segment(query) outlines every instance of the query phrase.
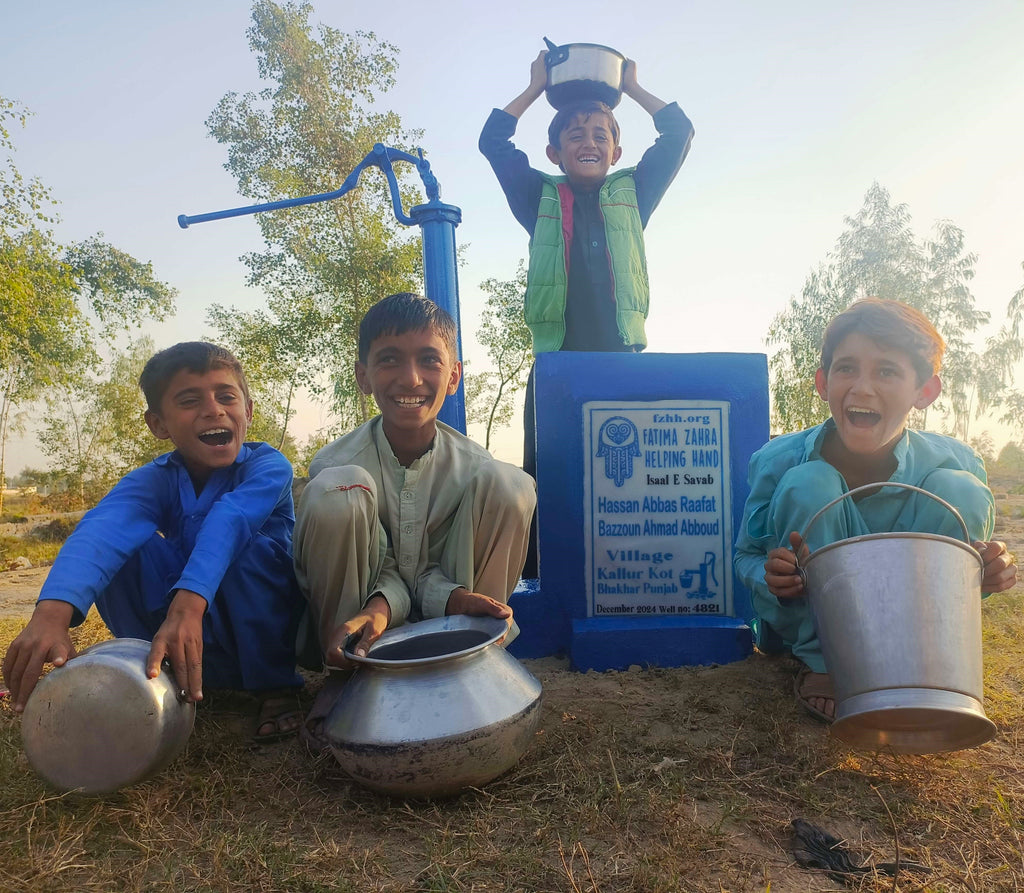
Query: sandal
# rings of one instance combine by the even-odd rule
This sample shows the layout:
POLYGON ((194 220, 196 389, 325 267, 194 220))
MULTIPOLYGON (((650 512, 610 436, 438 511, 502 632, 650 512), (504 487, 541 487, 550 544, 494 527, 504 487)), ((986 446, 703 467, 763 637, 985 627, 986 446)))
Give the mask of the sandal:
POLYGON ((275 689, 261 693, 260 697, 255 729, 249 741, 256 745, 263 745, 284 739, 296 734, 301 726, 302 712, 299 702, 297 689, 275 689))
POLYGON ((794 680, 794 692, 797 701, 809 714, 826 723, 831 724, 835 719, 835 694, 831 679, 827 673, 820 673, 812 671, 808 666, 802 665, 794 680), (831 706, 826 705, 825 709, 820 709, 810 702, 814 699, 828 701, 831 706))
POLYGON ((343 671, 331 670, 316 696, 309 713, 300 727, 299 732, 300 737, 312 756, 317 757, 330 752, 330 741, 324 732, 325 721, 335 704, 345 683, 351 675, 351 671, 343 671))

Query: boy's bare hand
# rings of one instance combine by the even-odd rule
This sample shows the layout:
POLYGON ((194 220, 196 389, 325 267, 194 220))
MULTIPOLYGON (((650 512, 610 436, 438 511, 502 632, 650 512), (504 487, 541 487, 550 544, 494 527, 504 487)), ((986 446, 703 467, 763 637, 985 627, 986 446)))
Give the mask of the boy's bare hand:
POLYGON ((655 96, 639 85, 637 77, 637 70, 635 61, 628 59, 623 69, 622 82, 623 93, 639 104, 647 113, 653 116, 668 104, 664 101, 655 96))
POLYGON ((9 688, 15 713, 21 713, 42 672, 44 664, 51 663, 58 668, 77 655, 68 633, 74 610, 71 604, 58 600, 45 600, 38 603, 28 624, 10 645, 3 660, 2 669, 4 680, 9 688))
POLYGON ((451 592, 445 610, 445 615, 493 616, 511 621, 513 612, 509 606, 483 594, 470 591, 464 587, 458 587, 451 592))
POLYGON ((153 639, 147 662, 146 672, 149 678, 156 678, 159 674, 162 661, 166 658, 170 660, 175 679, 190 701, 197 702, 202 700, 202 661, 203 647, 202 622, 207 606, 207 600, 197 593, 179 588, 168 609, 167 615, 153 639))
POLYGON ((538 97, 544 92, 547 86, 548 75, 546 63, 545 59, 548 51, 542 50, 537 57, 531 64, 530 71, 530 84, 528 89, 538 97))
POLYGON ((1017 579, 1017 568, 1014 555, 1008 552, 1005 543, 997 541, 983 542, 973 542, 974 548, 980 553, 984 564, 984 570, 981 588, 983 593, 995 593, 1007 590, 1016 585, 1017 579))
POLYGON ((808 557, 809 551, 799 534, 793 531, 789 537, 792 548, 779 547, 768 552, 765 564, 765 581, 770 592, 778 598, 783 599, 803 597, 805 595, 803 578, 797 573, 797 552, 803 561, 808 557))
POLYGON ((345 657, 344 652, 346 644, 351 636, 359 636, 352 651, 358 656, 365 657, 370 647, 383 633, 387 628, 391 617, 390 605, 383 595, 374 595, 366 604, 361 612, 336 630, 331 640, 328 644, 325 658, 328 665, 339 667, 352 667, 352 662, 345 657))
POLYGON ((622 90, 628 96, 633 97, 639 87, 637 76, 637 67, 634 60, 627 60, 623 69, 622 80, 622 90))

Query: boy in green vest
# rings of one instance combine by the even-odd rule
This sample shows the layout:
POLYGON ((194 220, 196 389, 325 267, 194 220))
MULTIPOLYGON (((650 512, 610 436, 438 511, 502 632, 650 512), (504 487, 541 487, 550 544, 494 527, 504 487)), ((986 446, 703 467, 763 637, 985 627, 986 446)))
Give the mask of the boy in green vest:
MULTIPOLYGON (((526 321, 532 333, 534 354, 558 350, 639 352, 648 344, 643 326, 648 313, 649 290, 643 235, 647 221, 680 168, 692 142, 693 126, 677 104, 661 101, 638 84, 635 61, 625 63, 622 91, 651 115, 659 136, 635 167, 609 173, 621 156, 619 129, 610 107, 598 101, 577 102, 557 112, 548 130, 547 158, 561 169, 563 176, 550 176, 531 167, 527 156, 511 142, 520 116, 544 93, 548 79, 543 50, 531 65, 529 86, 502 110, 494 108, 480 136, 479 147, 492 166, 514 216, 531 236, 527 288, 524 303, 526 321)), ((524 469, 536 476, 532 370, 526 391, 524 469)), ((525 575, 535 576, 535 561, 531 550, 525 575)))
POLYGON ((693 138, 693 126, 677 104, 662 101, 638 85, 635 62, 627 61, 623 76, 623 91, 651 115, 660 136, 635 167, 609 173, 621 156, 618 125, 609 106, 596 101, 579 102, 557 112, 548 130, 547 158, 562 170, 564 176, 550 176, 530 167, 527 156, 510 142, 520 117, 546 89, 547 72, 542 51, 530 67, 530 85, 503 109, 492 111, 478 144, 497 176, 513 214, 531 236, 525 315, 533 336, 535 354, 557 350, 637 352, 647 346, 644 325, 648 309, 648 284, 642 230, 681 166, 693 138))

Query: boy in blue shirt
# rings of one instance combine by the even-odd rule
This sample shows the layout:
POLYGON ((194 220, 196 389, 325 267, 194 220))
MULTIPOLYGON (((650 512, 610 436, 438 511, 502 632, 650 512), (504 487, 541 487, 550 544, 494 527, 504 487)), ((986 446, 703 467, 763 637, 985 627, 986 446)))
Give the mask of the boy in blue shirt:
POLYGON ((1015 586, 1017 569, 1003 542, 988 542, 994 527, 993 501, 982 460, 969 446, 950 437, 906 428, 909 412, 929 406, 942 392, 938 371, 945 345, 937 331, 919 311, 900 302, 871 298, 854 303, 827 326, 815 382, 818 394, 828 403, 832 417, 818 427, 774 438, 752 457, 749 470, 750 491, 736 545, 734 564, 737 575, 752 592, 755 612, 804 665, 794 682, 798 702, 813 715, 830 723, 835 715, 834 694, 797 569, 797 556, 848 537, 886 531, 916 531, 963 538, 959 522, 936 502, 895 488, 881 488, 840 504, 817 520, 805 544, 800 535, 816 512, 833 499, 859 486, 890 481, 918 486, 946 500, 959 511, 984 562, 983 592, 1000 592, 1015 586))
POLYGON ((2 665, 16 712, 21 712, 46 662, 61 666, 75 655, 68 628, 81 623, 93 602, 114 636, 152 640, 146 672, 155 679, 165 658, 170 661, 177 682, 191 701, 201 701, 203 681, 213 687, 251 690, 260 696, 260 708, 254 741, 262 743, 294 733, 301 719, 296 694, 303 683, 295 668, 295 637, 302 604, 292 570, 291 539, 294 520, 291 465, 281 453, 264 443, 245 443, 253 408, 242 366, 228 350, 203 342, 185 342, 155 354, 147 363, 139 380, 148 404, 144 419, 155 437, 172 442, 175 450, 126 475, 80 522, 61 550, 42 588, 32 619, 9 648, 2 665))

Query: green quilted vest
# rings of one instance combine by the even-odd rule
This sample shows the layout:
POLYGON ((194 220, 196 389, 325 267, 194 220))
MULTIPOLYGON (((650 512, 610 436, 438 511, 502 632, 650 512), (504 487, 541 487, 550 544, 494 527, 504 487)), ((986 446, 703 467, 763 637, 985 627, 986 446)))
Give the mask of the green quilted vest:
MULTIPOLYGON (((642 228, 637 202, 633 167, 610 174, 600 189, 599 200, 611 262, 612 279, 618 329, 625 345, 647 345, 644 324, 649 308, 649 288, 642 228)), ((559 350, 564 340, 568 253, 558 183, 567 183, 566 177, 552 177, 542 174, 544 181, 535 230, 530 243, 530 255, 525 302, 525 318, 532 335, 534 354, 559 350)))

